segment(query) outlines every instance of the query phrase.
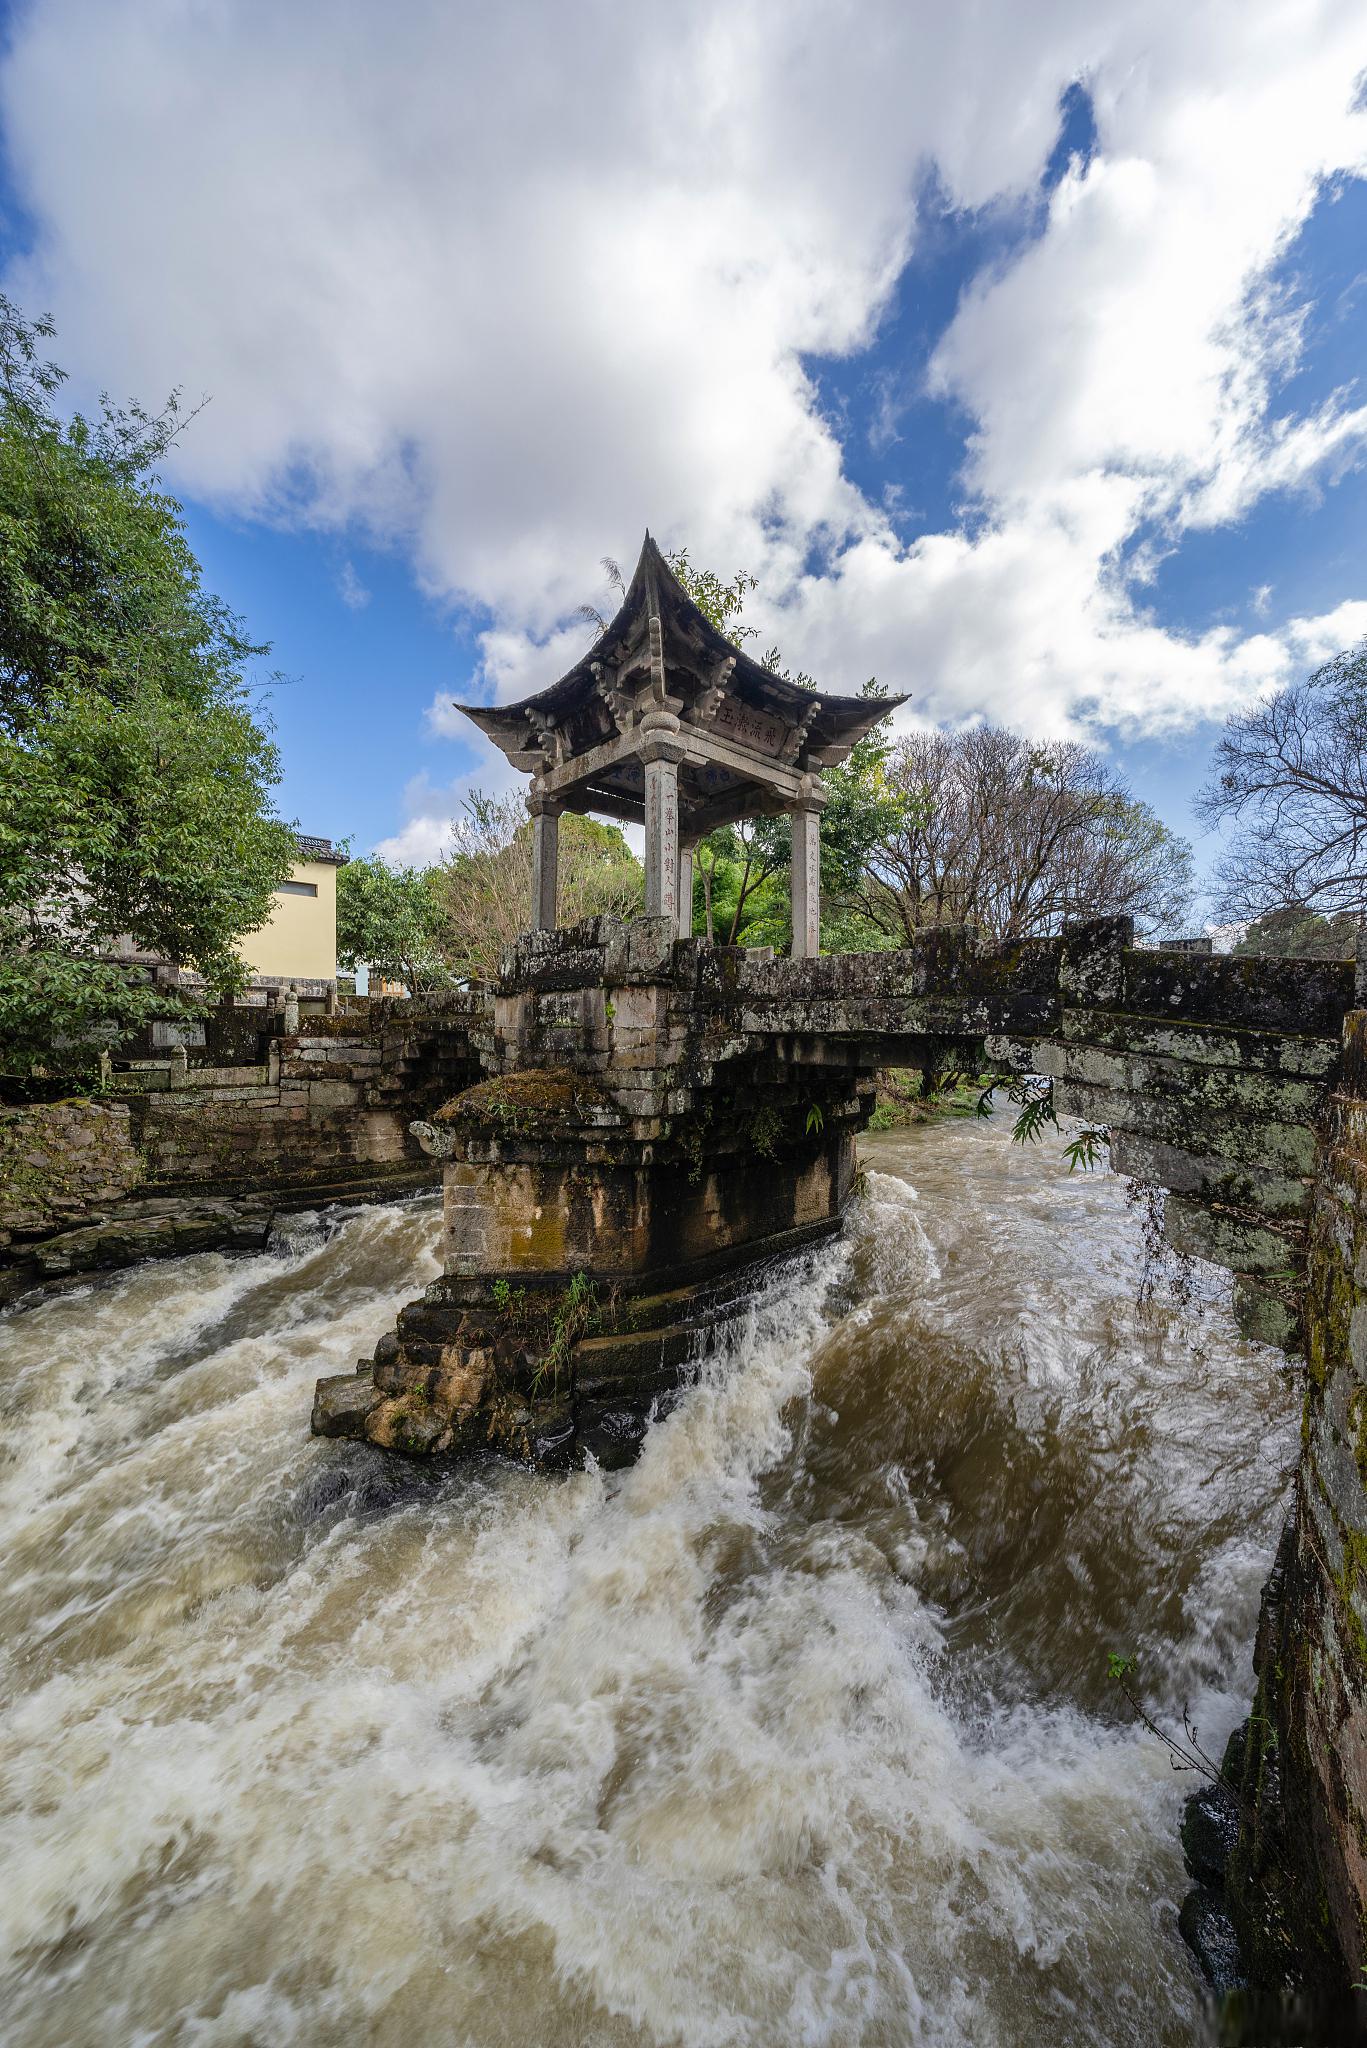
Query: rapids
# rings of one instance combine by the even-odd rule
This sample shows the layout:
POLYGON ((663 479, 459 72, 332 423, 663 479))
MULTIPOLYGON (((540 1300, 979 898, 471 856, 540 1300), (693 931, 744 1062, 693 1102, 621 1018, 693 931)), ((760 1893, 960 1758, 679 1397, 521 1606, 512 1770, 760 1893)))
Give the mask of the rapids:
POLYGON ((1144 1692, 1171 1721, 1186 1701, 1210 1746, 1246 1711, 1251 1638, 1295 1450, 1297 1397, 1279 1356, 1238 1339, 1214 1281, 1204 1311, 1135 1307, 1139 1231, 1116 1178, 1068 1176, 1057 1147, 1013 1148, 1004 1118, 865 1139, 868 1183, 845 1238, 775 1273, 631 1472, 550 1480, 505 1467, 436 1472, 306 1434, 313 1379, 351 1366, 436 1269, 433 1201, 299 1218, 266 1255, 153 1264, 0 1319, 0 1606, 1 2032, 8 2048, 519 2048, 557 2044, 972 2044, 1184 2045, 1214 2039, 1177 1926, 1181 1778, 1107 1687, 1107 1651, 1136 1654, 1144 1692))

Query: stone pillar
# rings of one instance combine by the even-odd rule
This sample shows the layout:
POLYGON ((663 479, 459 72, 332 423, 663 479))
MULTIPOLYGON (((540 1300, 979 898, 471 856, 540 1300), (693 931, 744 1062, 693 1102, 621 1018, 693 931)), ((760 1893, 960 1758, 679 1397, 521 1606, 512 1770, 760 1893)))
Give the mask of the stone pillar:
POLYGON ((527 798, 527 806, 533 821, 533 843, 530 930, 555 930, 557 923, 558 868, 558 824, 561 807, 542 795, 531 793, 527 798))
POLYGON ((641 758, 644 764, 645 794, 645 915, 668 919, 677 928, 679 909, 678 765, 684 752, 678 716, 665 711, 649 711, 641 722, 641 758))
POLYGON ((283 1030, 286 1035, 298 1035, 300 1014, 299 1007, 299 998, 297 988, 292 985, 285 991, 283 1010, 283 1030))
POLYGON ((791 814, 792 834, 790 885, 792 936, 791 954, 793 958, 815 958, 820 952, 820 857, 819 818, 825 795, 814 776, 803 775, 803 791, 791 814))
POLYGON ((691 938, 693 922, 693 877, 695 840, 680 841, 678 893, 678 936, 683 939, 691 938))

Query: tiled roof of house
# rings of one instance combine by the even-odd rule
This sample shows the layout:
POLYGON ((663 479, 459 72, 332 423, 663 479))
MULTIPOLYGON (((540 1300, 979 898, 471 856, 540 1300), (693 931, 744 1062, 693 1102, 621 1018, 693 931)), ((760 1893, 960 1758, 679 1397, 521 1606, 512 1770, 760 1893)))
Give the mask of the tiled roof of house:
POLYGON ((346 864, 349 857, 346 853, 335 850, 330 838, 298 833, 296 839, 300 854, 305 859, 341 866, 346 864))

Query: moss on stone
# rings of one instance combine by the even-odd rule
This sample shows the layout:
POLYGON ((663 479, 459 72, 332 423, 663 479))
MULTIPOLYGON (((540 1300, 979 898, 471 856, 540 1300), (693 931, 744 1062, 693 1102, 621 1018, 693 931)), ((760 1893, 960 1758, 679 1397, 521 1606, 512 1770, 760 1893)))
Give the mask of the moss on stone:
POLYGON ((594 1077, 566 1069, 529 1069, 482 1081, 445 1104, 432 1118, 434 1123, 457 1125, 490 1133, 509 1132, 527 1136, 555 1133, 615 1109, 612 1099, 594 1077))

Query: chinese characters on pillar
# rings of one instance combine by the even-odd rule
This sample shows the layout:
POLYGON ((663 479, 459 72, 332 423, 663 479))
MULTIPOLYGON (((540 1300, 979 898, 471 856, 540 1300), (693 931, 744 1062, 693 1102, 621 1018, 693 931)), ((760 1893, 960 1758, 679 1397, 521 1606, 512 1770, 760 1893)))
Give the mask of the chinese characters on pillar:
POLYGON ((648 916, 677 918, 679 877, 678 816, 678 766, 674 759, 659 759, 647 762, 645 769, 645 824, 646 912, 648 916))
POLYGON ((797 958, 815 958, 820 951, 820 863, 819 810, 799 807, 792 815, 792 847, 790 885, 792 928, 792 957, 797 958))

